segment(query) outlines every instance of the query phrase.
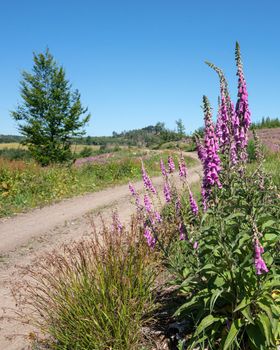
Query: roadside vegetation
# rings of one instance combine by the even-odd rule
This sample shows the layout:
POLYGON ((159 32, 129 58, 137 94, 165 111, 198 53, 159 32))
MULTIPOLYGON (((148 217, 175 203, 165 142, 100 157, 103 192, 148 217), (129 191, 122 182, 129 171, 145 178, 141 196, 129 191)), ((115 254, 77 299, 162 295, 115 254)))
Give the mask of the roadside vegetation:
POLYGON ((212 119, 212 112, 208 98, 203 96, 204 120, 205 124, 203 137, 197 137, 197 149, 203 170, 201 186, 191 187, 188 181, 188 165, 182 156, 177 163, 171 155, 158 161, 163 180, 163 187, 159 189, 154 187, 149 167, 145 164, 139 167, 143 181, 144 194, 138 193, 130 182, 131 199, 135 204, 135 214, 127 228, 120 222, 117 212, 112 212, 112 223, 105 223, 100 233, 94 231, 92 236, 86 240, 65 246, 62 253, 52 253, 28 270, 23 288, 18 291, 21 297, 19 303, 24 309, 30 307, 29 312, 39 331, 46 335, 43 344, 35 335, 36 345, 39 349, 114 350, 130 349, 227 350, 276 350, 280 342, 280 266, 279 253, 280 235, 279 154, 263 154, 258 135, 254 135, 254 149, 247 152, 249 129, 251 123, 247 89, 240 54, 240 49, 237 42, 236 51, 238 90, 236 108, 232 103, 224 73, 212 63, 207 64, 219 74, 221 101, 216 125, 212 119))
MULTIPOLYGON (((130 180, 138 180, 141 176, 141 158, 153 176, 159 174, 158 166, 160 157, 167 158, 170 152, 161 153, 154 151, 149 151, 133 149, 134 150, 122 150, 110 153, 101 154, 87 159, 88 163, 83 160, 75 164, 63 165, 53 165, 46 167, 42 167, 33 161, 24 161, 0 159, 0 217, 11 215, 15 213, 25 211, 31 208, 41 206, 69 197, 90 192, 94 192, 110 186, 127 182, 130 180)), ((190 167, 196 163, 194 159, 187 157, 185 158, 190 167)))

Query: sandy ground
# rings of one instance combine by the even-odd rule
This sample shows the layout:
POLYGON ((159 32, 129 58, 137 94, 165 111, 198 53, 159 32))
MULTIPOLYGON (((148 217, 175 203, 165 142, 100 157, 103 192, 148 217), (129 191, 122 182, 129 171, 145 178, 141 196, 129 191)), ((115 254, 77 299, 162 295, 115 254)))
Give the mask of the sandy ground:
MULTIPOLYGON (((100 212, 105 219, 110 217, 113 209, 118 211, 121 221, 128 222, 130 217, 134 210, 127 185, 121 185, 98 192, 66 200, 52 205, 10 218, 0 220, 0 350, 17 350, 30 349, 29 334, 32 330, 31 326, 21 323, 15 316, 16 306, 10 287, 20 281, 20 267, 28 265, 45 252, 57 249, 63 244, 90 234, 92 229, 91 223, 93 219, 97 228, 101 225, 99 214, 100 212)), ((200 165, 189 170, 189 183, 198 181, 201 170, 200 165)), ((161 185, 163 177, 157 177, 152 179, 156 187, 161 185)), ((136 182, 135 186, 137 190, 141 191, 143 187, 142 182, 136 182)))

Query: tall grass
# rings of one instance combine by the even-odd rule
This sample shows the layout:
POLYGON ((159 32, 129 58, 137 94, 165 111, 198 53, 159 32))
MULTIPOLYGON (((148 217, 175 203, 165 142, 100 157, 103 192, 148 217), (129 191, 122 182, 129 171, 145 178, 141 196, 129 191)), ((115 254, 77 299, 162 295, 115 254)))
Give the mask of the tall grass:
POLYGON ((279 152, 277 153, 268 153, 265 155, 265 159, 264 166, 265 168, 272 177, 272 179, 275 185, 280 189, 280 154, 279 152))
POLYGON ((21 304, 31 317, 31 322, 38 328, 40 332, 48 335, 46 341, 48 348, 58 350, 72 349, 79 350, 103 350, 107 349, 118 350, 128 350, 137 349, 141 338, 141 329, 148 321, 147 316, 153 307, 152 288, 155 275, 151 261, 151 254, 147 251, 146 244, 143 240, 143 234, 139 229, 138 220, 133 220, 130 227, 126 229, 115 225, 113 229, 104 227, 101 234, 95 233, 88 239, 64 247, 63 253, 54 252, 39 261, 27 270, 28 276, 24 286, 25 293, 21 297, 24 304, 21 304))

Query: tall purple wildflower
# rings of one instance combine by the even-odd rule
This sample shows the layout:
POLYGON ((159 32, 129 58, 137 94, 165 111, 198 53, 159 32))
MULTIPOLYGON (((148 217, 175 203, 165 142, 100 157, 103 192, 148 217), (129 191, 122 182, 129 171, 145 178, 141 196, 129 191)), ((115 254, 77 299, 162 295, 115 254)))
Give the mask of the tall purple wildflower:
POLYGON ((160 213, 157 211, 155 211, 154 214, 155 220, 159 223, 163 222, 162 221, 162 219, 160 213))
POLYGON ((254 250, 255 248, 255 257, 254 259, 256 271, 257 274, 260 275, 269 271, 261 255, 262 254, 264 253, 264 249, 263 248, 260 244, 258 240, 256 240, 254 250))
POLYGON ((168 158, 168 162, 169 172, 172 173, 175 171, 175 166, 172 156, 169 156, 168 158))
POLYGON ((221 89, 221 95, 222 93, 221 100, 221 130, 220 145, 221 151, 223 154, 226 150, 230 142, 229 120, 229 116, 228 115, 226 98, 224 94, 223 89, 221 89))
POLYGON ((146 171, 143 162, 142 165, 142 177, 144 185, 146 189, 151 191, 152 193, 156 194, 157 192, 154 186, 153 185, 151 180, 146 171))
POLYGON ((164 177, 167 177, 167 173, 164 163, 162 159, 160 159, 160 166, 162 174, 164 177))
POLYGON ((178 195, 175 205, 175 210, 177 215, 179 215, 181 210, 181 201, 179 196, 178 195))
POLYGON ((130 183, 129 184, 129 188, 131 195, 135 198, 135 202, 137 209, 137 210, 141 210, 140 197, 138 193, 136 191, 134 186, 130 183))
POLYGON ((238 118, 236 118, 236 115, 234 105, 228 96, 228 104, 230 119, 230 130, 231 128, 230 147, 229 153, 231 164, 233 165, 237 164, 238 159, 237 152, 237 145, 239 141, 239 125, 238 118))
POLYGON ((146 193, 144 196, 144 205, 146 209, 147 212, 150 213, 152 212, 152 204, 148 195, 146 193))
POLYGON ((205 126, 204 141, 205 157, 203 165, 203 170, 204 172, 203 176, 202 193, 204 197, 203 200, 207 201, 208 197, 211 192, 211 187, 217 185, 220 189, 222 186, 219 179, 219 173, 221 169, 220 163, 221 163, 220 159, 218 155, 218 142, 214 126, 212 119, 211 109, 209 101, 207 97, 203 96, 205 126))
POLYGON ((198 215, 198 210, 199 212, 198 206, 195 200, 191 191, 189 191, 189 199, 192 213, 196 216, 198 215))
POLYGON ((228 111, 228 99, 229 94, 228 89, 227 82, 223 72, 220 68, 209 62, 205 63, 210 66, 218 75, 220 80, 220 99, 218 116, 216 126, 216 135, 218 139, 218 143, 220 147, 222 153, 226 152, 230 143, 230 119, 228 111))
POLYGON ((179 239, 181 240, 185 240, 186 238, 185 228, 183 223, 180 223, 179 226, 179 232, 180 234, 179 239))
POLYGON ((196 144, 198 156, 200 160, 202 163, 203 164, 205 160, 206 156, 205 148, 203 146, 200 139, 197 136, 196 138, 196 144))
MULTIPOLYGON (((248 141, 248 132, 251 122, 251 114, 249 108, 248 99, 248 95, 246 83, 244 76, 243 69, 242 61, 241 60, 240 47, 238 43, 236 43, 236 50, 235 52, 237 68, 238 84, 238 97, 235 110, 236 112, 236 128, 238 125, 238 131, 239 137, 236 141, 241 151, 241 158, 247 155, 246 149, 248 141)), ((237 137, 237 131, 236 133, 236 139, 237 137)))
POLYGON ((164 189, 163 189, 166 202, 168 203, 171 202, 171 191, 169 183, 166 181, 164 184, 164 189))
POLYGON ((129 182, 129 189, 131 193, 132 196, 136 196, 136 194, 137 194, 135 189, 133 185, 129 182))
POLYGON ((179 176, 182 178, 186 178, 187 176, 187 169, 184 157, 182 155, 179 161, 179 176))
POLYGON ((148 246, 153 249, 154 248, 156 243, 156 239, 153 236, 151 229, 149 227, 145 227, 144 232, 144 237, 146 238, 148 246))

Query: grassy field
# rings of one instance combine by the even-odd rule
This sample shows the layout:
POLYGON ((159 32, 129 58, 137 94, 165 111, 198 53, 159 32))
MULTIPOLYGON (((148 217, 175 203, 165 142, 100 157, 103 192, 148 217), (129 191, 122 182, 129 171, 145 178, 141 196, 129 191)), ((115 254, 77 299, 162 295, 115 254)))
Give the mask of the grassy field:
MULTIPOLYGON (((130 180, 135 180, 141 178, 141 158, 151 176, 160 174, 160 170, 159 162, 162 157, 166 162, 168 155, 173 152, 168 152, 124 150, 118 152, 114 152, 110 158, 107 154, 94 157, 92 163, 80 166, 61 166, 57 165, 43 168, 31 161, 10 161, 0 158, 0 217, 27 210, 36 207, 45 205, 52 202, 84 193, 96 191, 112 185, 124 183, 130 180)), ((186 157, 187 166, 192 166, 195 162, 192 158, 186 157)))
MULTIPOLYGON (((0 150, 5 149, 27 149, 27 147, 18 143, 0 143, 0 150)), ((82 145, 78 144, 76 145, 72 145, 72 151, 76 153, 78 153, 86 147, 87 147, 95 151, 100 149, 100 146, 96 145, 82 145)))
POLYGON ((19 149, 17 148, 23 149, 27 149, 26 146, 24 146, 19 143, 0 143, 0 150, 3 149, 19 149))

